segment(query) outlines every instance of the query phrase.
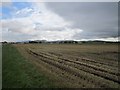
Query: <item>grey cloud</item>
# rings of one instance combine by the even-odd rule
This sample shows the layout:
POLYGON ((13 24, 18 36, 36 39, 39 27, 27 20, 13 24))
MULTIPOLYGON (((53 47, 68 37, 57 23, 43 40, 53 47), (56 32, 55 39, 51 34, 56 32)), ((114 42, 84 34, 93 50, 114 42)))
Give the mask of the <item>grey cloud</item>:
POLYGON ((83 32, 75 35, 74 38, 80 39, 89 38, 94 38, 111 37, 117 37, 118 35, 118 3, 116 2, 59 2, 61 3, 54 2, 46 3, 46 6, 51 10, 55 12, 61 16, 65 19, 74 23, 73 27, 75 28, 79 28, 83 30, 83 32))
POLYGON ((4 32, 3 30, 2 35, 3 42, 4 41, 20 41, 28 40, 33 37, 30 35, 22 34, 10 32, 4 32), (24 40, 23 39, 24 37, 24 40))

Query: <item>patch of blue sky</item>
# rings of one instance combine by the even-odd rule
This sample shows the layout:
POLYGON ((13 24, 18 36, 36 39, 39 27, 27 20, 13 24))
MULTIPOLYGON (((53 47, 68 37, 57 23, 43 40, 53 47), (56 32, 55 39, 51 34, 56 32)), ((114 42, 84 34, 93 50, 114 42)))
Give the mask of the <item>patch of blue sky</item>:
POLYGON ((13 2, 12 5, 18 9, 19 9, 19 10, 27 7, 31 7, 32 4, 29 2, 13 2))
POLYGON ((2 8, 0 6, 0 21, 2 18, 2 8))
POLYGON ((3 6, 2 9, 2 19, 6 19, 11 17, 11 15, 12 9, 9 7, 3 6))
POLYGON ((16 10, 19 10, 29 7, 27 8, 31 7, 32 4, 29 2, 11 2, 13 3, 8 6, 2 6, 2 19, 8 19, 13 17, 15 16, 13 16, 16 10))

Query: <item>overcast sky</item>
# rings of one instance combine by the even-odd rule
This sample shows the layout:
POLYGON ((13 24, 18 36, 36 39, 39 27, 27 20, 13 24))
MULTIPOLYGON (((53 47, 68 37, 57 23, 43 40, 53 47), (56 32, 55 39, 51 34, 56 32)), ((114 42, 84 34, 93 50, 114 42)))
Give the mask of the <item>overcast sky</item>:
POLYGON ((0 14, 2 17, 0 18, 2 22, 2 31, 0 31, 1 34, 2 32, 2 40, 5 41, 17 41, 36 40, 50 40, 48 41, 55 40, 102 40, 117 41, 118 39, 118 3, 116 2, 58 2, 43 3, 17 2, 13 2, 9 3, 3 3, 2 10, 0 14))

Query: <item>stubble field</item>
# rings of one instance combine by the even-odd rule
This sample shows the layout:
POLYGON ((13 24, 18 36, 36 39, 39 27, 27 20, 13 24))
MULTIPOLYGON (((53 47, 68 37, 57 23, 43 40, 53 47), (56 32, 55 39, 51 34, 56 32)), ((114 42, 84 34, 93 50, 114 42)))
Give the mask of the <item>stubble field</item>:
POLYGON ((118 79, 119 74, 118 69, 118 55, 119 53, 117 44, 80 44, 82 45, 74 44, 16 44, 13 46, 17 47, 17 48, 22 55, 26 58, 28 62, 30 62, 36 67, 39 72, 43 74, 47 77, 49 77, 49 81, 50 80, 55 83, 57 87, 77 88, 118 88, 120 84, 120 82, 118 79))

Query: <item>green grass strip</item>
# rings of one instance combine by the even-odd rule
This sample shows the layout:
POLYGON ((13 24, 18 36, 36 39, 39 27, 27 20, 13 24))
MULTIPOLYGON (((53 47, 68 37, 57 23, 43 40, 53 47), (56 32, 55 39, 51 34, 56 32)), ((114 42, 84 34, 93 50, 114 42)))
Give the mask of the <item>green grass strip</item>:
POLYGON ((8 45, 3 45, 2 50, 3 48, 2 55, 2 77, 3 75, 2 80, 2 87, 5 88, 50 88, 55 86, 49 81, 47 77, 46 77, 41 73, 38 72, 35 67, 26 60, 25 59, 18 51, 13 45, 12 45, 6 44, 8 45))

